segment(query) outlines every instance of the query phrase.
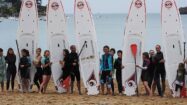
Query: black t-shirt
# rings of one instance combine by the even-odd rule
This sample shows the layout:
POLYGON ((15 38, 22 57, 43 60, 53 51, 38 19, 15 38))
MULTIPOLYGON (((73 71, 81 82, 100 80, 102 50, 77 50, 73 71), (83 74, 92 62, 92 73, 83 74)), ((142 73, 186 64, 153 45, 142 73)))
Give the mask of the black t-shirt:
POLYGON ((16 71, 16 63, 15 65, 16 61, 16 56, 14 55, 9 55, 5 57, 6 62, 8 65, 7 70, 10 71, 16 71))
POLYGON ((165 71, 165 64, 164 63, 160 63, 161 60, 164 59, 163 53, 161 52, 157 52, 157 54, 155 56, 155 64, 156 70, 161 71, 165 71))
POLYGON ((71 65, 71 70, 79 70, 79 57, 77 53, 72 53, 74 52, 70 53, 69 57, 70 61, 69 61, 71 65), (73 66, 73 63, 76 63, 76 66, 73 66))
POLYGON ((122 59, 120 58, 118 58, 115 60, 114 67, 117 71, 121 71, 122 70, 121 66, 122 68, 122 59))

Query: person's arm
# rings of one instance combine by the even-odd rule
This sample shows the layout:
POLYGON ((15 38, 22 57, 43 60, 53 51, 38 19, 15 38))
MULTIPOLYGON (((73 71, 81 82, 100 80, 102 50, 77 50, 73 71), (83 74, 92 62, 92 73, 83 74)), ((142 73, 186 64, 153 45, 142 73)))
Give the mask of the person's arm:
POLYGON ((139 65, 136 65, 136 67, 143 70, 147 70, 148 67, 147 66, 143 67, 139 65))

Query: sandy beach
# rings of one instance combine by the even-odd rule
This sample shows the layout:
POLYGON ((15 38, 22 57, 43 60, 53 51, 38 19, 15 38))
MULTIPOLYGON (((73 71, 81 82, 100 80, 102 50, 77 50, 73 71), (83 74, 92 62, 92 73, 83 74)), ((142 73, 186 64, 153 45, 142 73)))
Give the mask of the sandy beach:
MULTIPOLYGON (((115 84, 115 86, 116 96, 107 95, 89 96, 84 93, 84 88, 82 85, 82 89, 83 95, 79 96, 76 90, 76 88, 74 94, 57 94, 54 90, 54 86, 52 82, 52 80, 49 85, 48 90, 46 94, 38 94, 37 92, 29 93, 21 94, 23 93, 18 92, 17 85, 16 86, 15 92, 8 92, 4 93, 0 92, 0 105, 187 105, 187 100, 186 98, 182 99, 171 98, 173 97, 170 94, 168 87, 167 88, 166 94, 164 98, 161 98, 155 95, 155 96, 152 97, 146 96, 141 95, 144 94, 144 89, 141 84, 140 90, 141 94, 139 97, 133 96, 134 97, 120 96, 117 93, 117 88, 115 84)), ((36 87, 34 86, 33 90, 36 91, 36 87)))

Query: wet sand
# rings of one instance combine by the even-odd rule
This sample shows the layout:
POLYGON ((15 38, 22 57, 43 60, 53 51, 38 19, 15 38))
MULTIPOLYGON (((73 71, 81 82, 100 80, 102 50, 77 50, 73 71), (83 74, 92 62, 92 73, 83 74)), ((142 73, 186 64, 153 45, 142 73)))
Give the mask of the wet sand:
MULTIPOLYGON (((131 97, 123 96, 119 96, 117 92, 117 85, 115 85, 116 96, 107 95, 89 96, 83 91, 85 90, 82 86, 82 91, 83 95, 78 95, 77 90, 76 88, 74 94, 59 94, 54 91, 54 86, 52 82, 51 81, 48 88, 46 94, 40 94, 36 92, 30 93, 22 93, 18 92, 17 86, 16 84, 16 88, 14 92, 6 92, 4 93, 0 92, 0 105, 187 105, 187 98, 181 99, 177 98, 172 98, 172 96, 171 96, 168 88, 167 86, 166 96, 165 94, 164 98, 159 98, 161 97, 155 95, 155 96, 150 97, 148 96, 144 96, 144 90, 142 84, 139 90, 141 92, 139 97, 135 96, 131 97)), ((37 91, 36 87, 34 86, 33 90, 36 91, 37 91)))

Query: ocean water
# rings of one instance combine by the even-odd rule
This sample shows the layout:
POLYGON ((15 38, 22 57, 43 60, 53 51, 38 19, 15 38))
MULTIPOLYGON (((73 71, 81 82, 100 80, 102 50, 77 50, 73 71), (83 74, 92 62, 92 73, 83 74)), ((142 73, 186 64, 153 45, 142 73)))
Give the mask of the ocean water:
MULTIPOLYGON (((99 50, 102 54, 102 48, 104 45, 108 45, 113 48, 117 50, 122 49, 123 44, 124 30, 125 26, 125 22, 127 15, 128 14, 95 14, 94 16, 94 20, 97 34, 99 50)), ((161 29, 160 14, 148 14, 147 19, 147 33, 145 36, 145 51, 149 51, 150 49, 154 49, 155 44, 161 44, 162 46, 161 39, 161 29)), ((4 20, 4 21, 0 23, 0 37, 1 35, 0 42, 0 48, 2 48, 6 51, 10 46, 16 50, 15 39, 16 41, 16 34, 18 25, 18 21, 6 20, 4 20)), ((68 40, 70 44, 70 45, 75 44, 76 44, 75 34, 74 27, 74 22, 73 15, 67 15, 67 30, 68 40)), ((46 35, 47 37, 46 25, 46 21, 39 21, 39 39, 40 41, 39 45, 43 50, 47 49, 47 42, 46 35)), ((187 15, 182 15, 182 18, 184 33, 187 41, 187 15)))

